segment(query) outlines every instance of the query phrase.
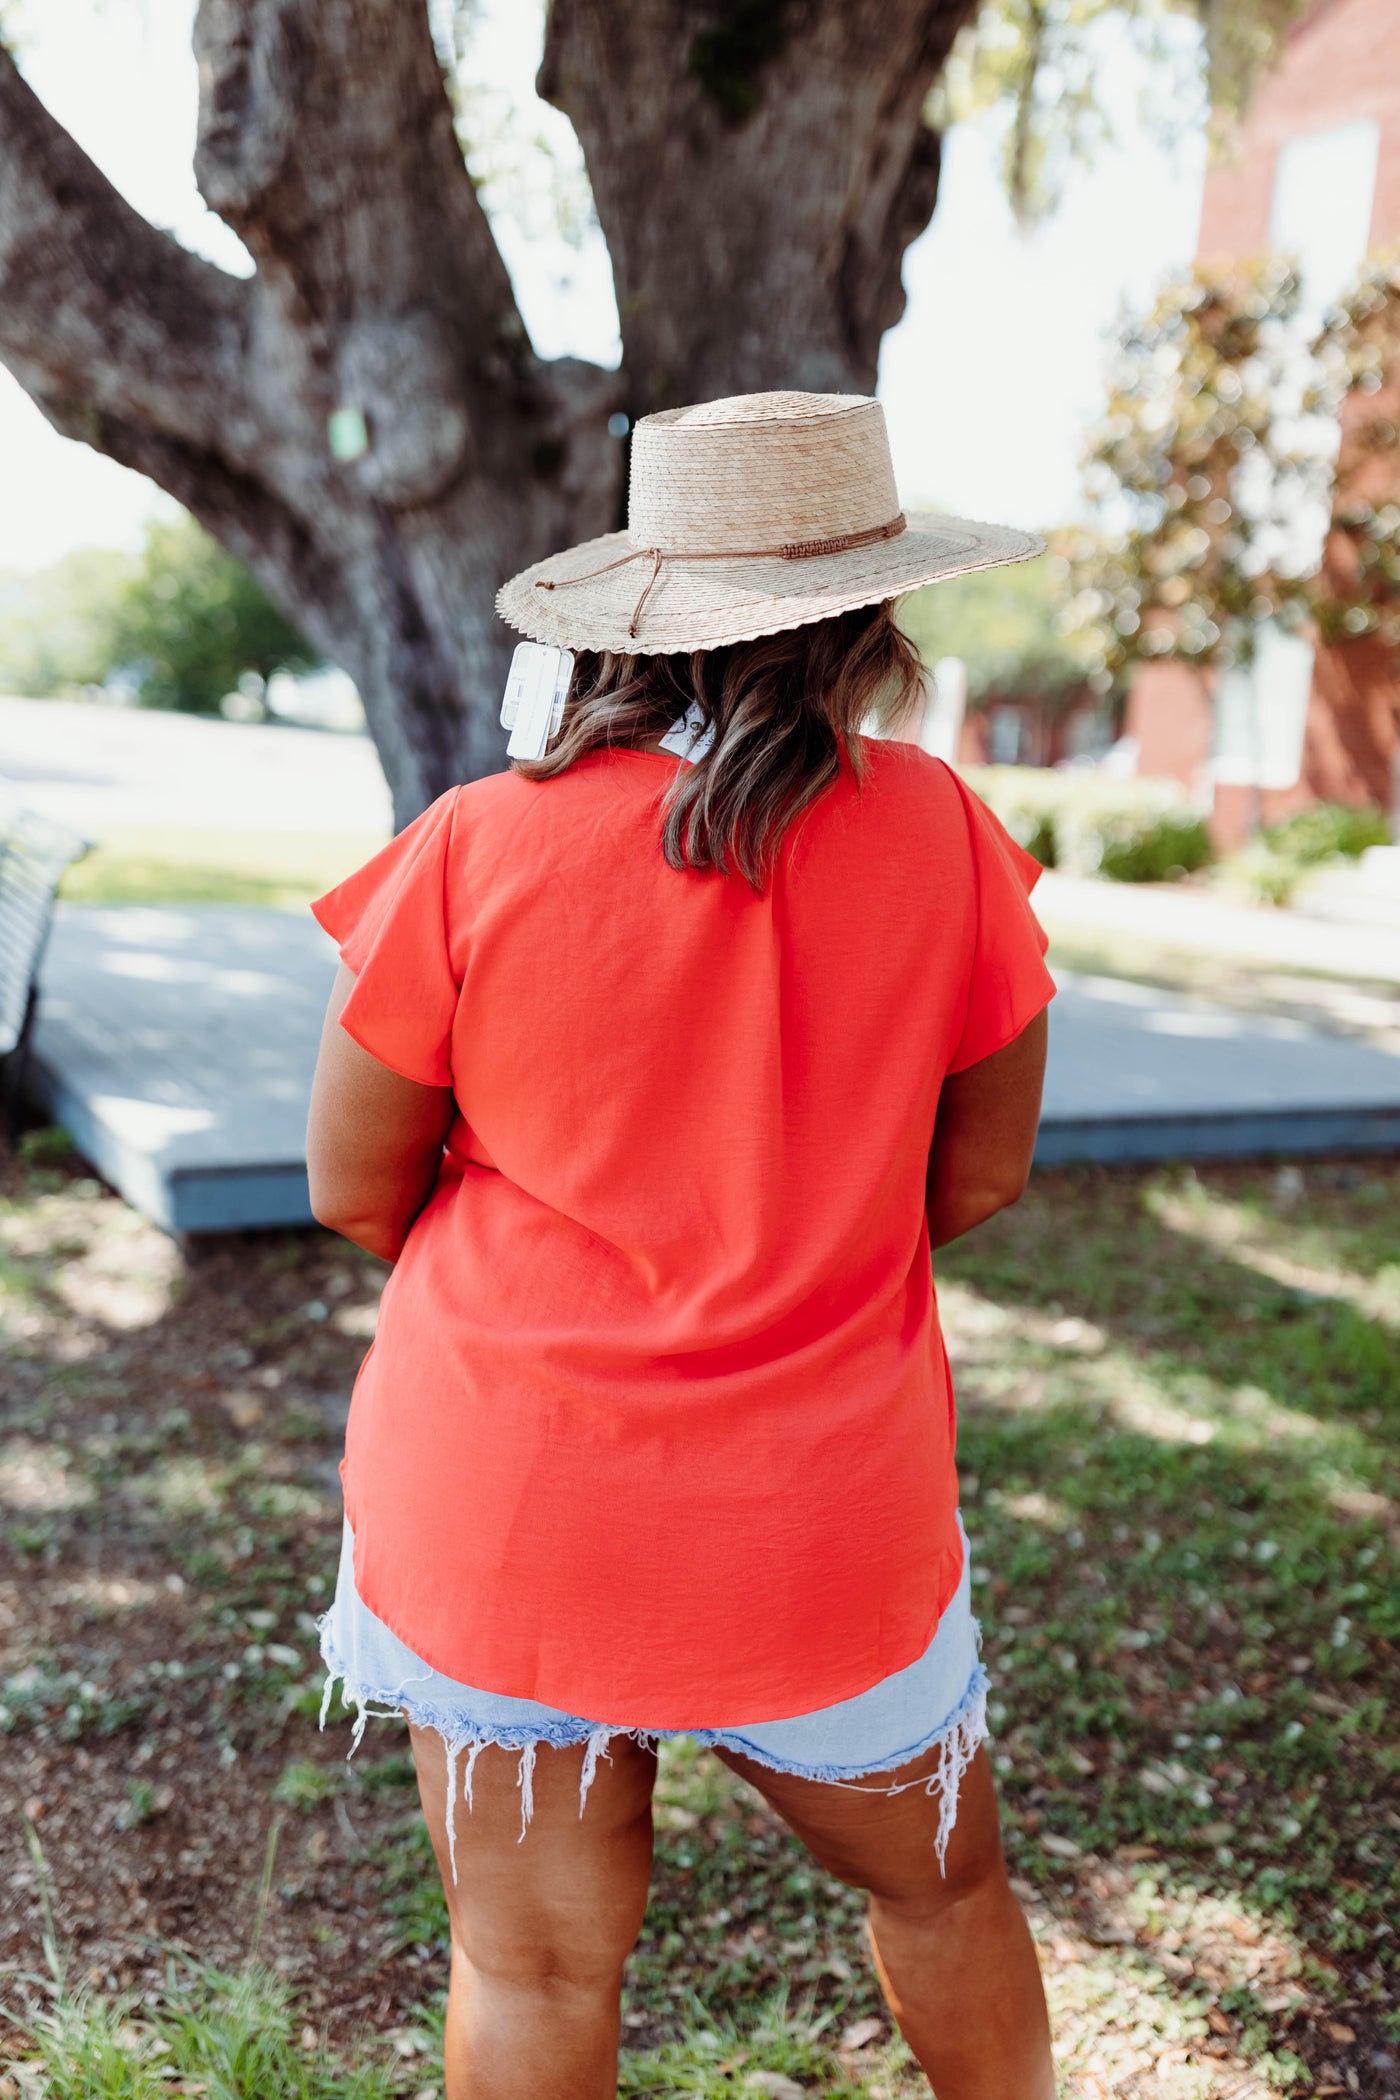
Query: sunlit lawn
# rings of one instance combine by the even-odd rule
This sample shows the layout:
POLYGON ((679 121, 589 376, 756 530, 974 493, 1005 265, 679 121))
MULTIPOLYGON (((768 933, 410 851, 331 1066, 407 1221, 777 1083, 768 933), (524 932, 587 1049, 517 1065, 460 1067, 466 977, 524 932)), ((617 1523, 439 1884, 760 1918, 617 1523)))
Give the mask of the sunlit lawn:
MULTIPOLYGON (((1038 1174, 1021 1208, 939 1259, 940 1294, 960 1391, 965 1510, 974 1548, 1009 1856, 1045 1962, 1067 2100, 1191 2100, 1400 2090, 1394 1923, 1400 1908, 1396 1429, 1400 1408, 1400 1164, 1362 1160, 1305 1166, 1038 1174)), ((41 2070, 30 2045, 12 2074, 26 2095, 123 2100, 180 2092, 335 2099, 435 2092, 445 1925, 397 1723, 378 1722, 348 1767, 343 1729, 317 1737, 310 1623, 335 1561, 331 1415, 369 1332, 381 1271, 318 1234, 227 1240, 183 1256, 62 1161, 11 1170, 0 1220, 0 1373, 12 1393, 0 1453, 6 1532, 0 1587, 0 1720, 9 1735, 0 1881, 13 1869, 16 1930, 0 1949, 0 1998, 58 2008, 41 2070), (47 1880, 66 1995, 44 1983, 41 1893, 47 1880), (33 1795, 43 1872, 25 1849, 23 1803, 33 1795)), ((654 1900, 628 1983, 623 2091, 640 2095, 911 2095, 921 2089, 883 2015, 864 1954, 859 1901, 824 1877, 716 1761, 682 1745, 662 1765, 654 1900)))
POLYGON ((63 899, 82 904, 191 904, 254 905, 298 911, 369 857, 385 841, 377 834, 296 833, 152 828, 113 829, 63 880, 63 899))

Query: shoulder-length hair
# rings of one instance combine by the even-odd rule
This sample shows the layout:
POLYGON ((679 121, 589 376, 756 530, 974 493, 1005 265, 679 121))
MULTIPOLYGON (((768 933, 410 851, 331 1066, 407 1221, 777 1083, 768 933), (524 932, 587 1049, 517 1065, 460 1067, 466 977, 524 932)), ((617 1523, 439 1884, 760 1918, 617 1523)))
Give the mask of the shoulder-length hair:
POLYGON ((737 873, 761 890, 789 825, 847 768, 859 783, 862 774, 861 727, 897 728, 913 709, 922 689, 923 667, 917 650, 896 624, 891 600, 781 632, 708 650, 660 655, 579 652, 557 741, 540 760, 514 762, 516 772, 536 782, 554 777, 594 750, 650 744, 693 706, 714 738, 697 762, 681 766, 662 803, 661 845, 666 859, 674 868, 737 873))

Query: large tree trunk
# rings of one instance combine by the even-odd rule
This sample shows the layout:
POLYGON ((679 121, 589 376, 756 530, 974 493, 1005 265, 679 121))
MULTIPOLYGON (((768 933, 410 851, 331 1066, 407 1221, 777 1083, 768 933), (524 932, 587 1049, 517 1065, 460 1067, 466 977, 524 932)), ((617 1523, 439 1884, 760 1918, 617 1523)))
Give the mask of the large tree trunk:
POLYGON ((492 613, 500 580, 548 550, 620 522, 623 454, 608 417, 768 385, 870 390, 882 332, 901 312, 900 257, 934 206, 938 143, 920 117, 929 84, 975 0, 553 0, 540 85, 575 121, 614 262, 624 342, 624 373, 535 356, 454 134, 451 108, 420 0, 201 0, 196 29, 201 105, 196 171, 205 199, 244 239, 256 274, 237 280, 192 257, 134 213, 46 112, 0 50, 0 355, 56 426, 154 478, 248 564, 312 641, 348 670, 361 692, 401 823, 450 784, 503 763, 496 709, 511 639, 492 613), (333 427, 368 443, 330 448, 333 427))
POLYGON ((904 311, 901 262, 908 243, 927 226, 936 201, 940 142, 921 114, 932 84, 974 0, 631 0, 552 0, 538 91, 569 114, 580 139, 615 274, 630 408, 635 417, 680 402, 769 387, 873 392, 881 337, 904 311))

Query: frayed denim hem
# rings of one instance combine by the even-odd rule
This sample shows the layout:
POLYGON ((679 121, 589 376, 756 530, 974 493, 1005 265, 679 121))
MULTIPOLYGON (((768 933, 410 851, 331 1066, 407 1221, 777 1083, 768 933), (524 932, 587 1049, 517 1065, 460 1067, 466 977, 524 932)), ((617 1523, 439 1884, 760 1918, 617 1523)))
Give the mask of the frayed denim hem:
POLYGON ((980 1660, 975 1666, 966 1691, 953 1714, 922 1740, 875 1764, 857 1767, 811 1766, 782 1760, 750 1742, 737 1730, 687 1731, 701 1747, 722 1747, 773 1770, 830 1785, 891 1796, 916 1786, 940 1797, 939 1825, 934 1844, 941 1874, 946 1873, 946 1851, 955 1824, 962 1778, 987 1734, 986 1710, 990 1681, 980 1660), (938 1763, 930 1775, 883 1787, 864 1786, 860 1781, 900 1768, 938 1748, 938 1763))
POLYGON ((467 1752, 461 1775, 464 1804, 471 1811, 474 1767, 482 1749, 490 1743, 518 1753, 522 1843, 533 1813, 533 1774, 539 1748, 587 1745, 580 1776, 579 1813, 581 1818, 600 1758, 609 1758, 612 1740, 623 1736, 653 1750, 660 1741, 690 1736, 701 1748, 723 1748, 784 1774, 853 1790, 893 1795, 916 1786, 940 1797, 939 1824, 933 1845, 941 1874, 946 1874, 946 1851, 955 1824, 962 1778, 987 1733, 986 1709, 989 1680, 980 1659, 975 1665, 966 1690, 953 1713, 923 1739, 876 1764, 857 1767, 811 1766, 781 1759, 745 1738, 740 1729, 643 1729, 564 1718, 521 1726, 477 1727, 411 1694, 412 1684, 430 1681, 433 1674, 403 1680, 391 1689, 360 1684, 350 1677, 329 1633, 329 1611, 318 1620, 321 1652, 327 1671, 318 1727, 324 1731, 336 1682, 340 1680, 342 1702, 356 1711, 347 1762, 360 1746, 369 1717, 406 1718, 416 1727, 434 1730, 444 1741, 447 1764, 446 1831, 452 1880, 456 1884, 455 1815, 459 1762, 467 1752), (926 1776, 884 1787, 862 1785, 862 1779, 896 1770, 936 1748, 940 1754, 934 1770, 926 1776))

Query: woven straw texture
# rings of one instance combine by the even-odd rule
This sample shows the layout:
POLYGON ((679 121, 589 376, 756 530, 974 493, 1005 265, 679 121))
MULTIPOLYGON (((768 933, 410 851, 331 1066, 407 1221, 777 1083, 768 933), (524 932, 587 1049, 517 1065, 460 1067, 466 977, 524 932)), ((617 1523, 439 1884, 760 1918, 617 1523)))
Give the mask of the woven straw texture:
POLYGON ((954 575, 1032 556, 1044 545, 1034 534, 939 514, 901 516, 881 405, 861 396, 766 392, 657 413, 638 422, 632 444, 628 530, 584 543, 524 570, 503 587, 496 603, 503 620, 535 640, 566 648, 657 654, 715 647, 816 621, 954 575), (792 557, 783 548, 864 536, 866 543, 792 557))

